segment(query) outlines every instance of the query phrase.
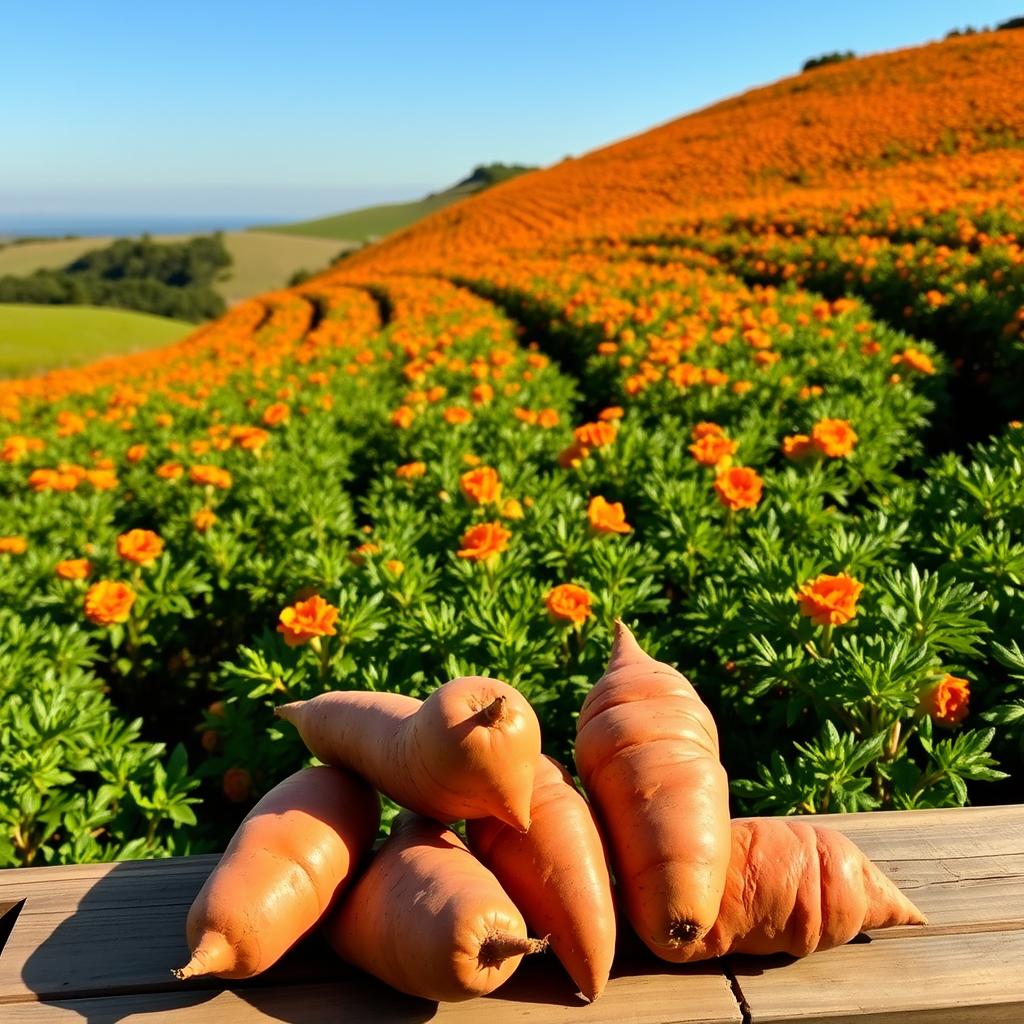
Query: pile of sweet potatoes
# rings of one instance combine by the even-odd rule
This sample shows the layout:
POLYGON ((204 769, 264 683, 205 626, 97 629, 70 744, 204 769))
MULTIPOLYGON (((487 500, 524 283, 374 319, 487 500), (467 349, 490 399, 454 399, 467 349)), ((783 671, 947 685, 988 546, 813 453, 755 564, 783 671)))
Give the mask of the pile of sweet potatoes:
POLYGON ((541 754, 541 732, 533 709, 517 690, 498 680, 467 676, 444 684, 424 701, 389 693, 333 692, 277 709, 325 766, 302 769, 275 787, 248 814, 191 908, 186 928, 192 958, 176 975, 246 978, 265 970, 319 924, 338 955, 407 994, 451 1002, 492 992, 514 972, 524 955, 550 946, 585 999, 597 999, 608 980, 615 951, 618 904, 644 944, 665 961, 688 962, 733 952, 806 954, 847 942, 863 929, 924 922, 915 906, 844 836, 792 819, 729 819, 727 778, 719 760, 717 726, 692 686, 677 670, 646 655, 625 626, 618 622, 610 663, 585 700, 579 715, 574 759, 590 805, 562 766, 541 754), (369 854, 379 825, 379 791, 406 808, 377 852, 369 854), (465 819, 466 841, 448 826, 465 819))

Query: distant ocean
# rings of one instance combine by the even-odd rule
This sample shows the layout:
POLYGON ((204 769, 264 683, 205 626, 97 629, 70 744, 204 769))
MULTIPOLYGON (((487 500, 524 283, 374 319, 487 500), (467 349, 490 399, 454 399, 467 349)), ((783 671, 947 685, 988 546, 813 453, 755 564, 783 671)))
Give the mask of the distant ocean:
POLYGON ((16 237, 61 237, 67 235, 88 236, 136 236, 144 233, 157 234, 185 234, 208 233, 218 230, 238 230, 257 224, 270 224, 276 219, 265 214, 219 216, 201 215, 194 216, 160 213, 148 215, 114 215, 8 214, 0 213, 0 239, 16 237))

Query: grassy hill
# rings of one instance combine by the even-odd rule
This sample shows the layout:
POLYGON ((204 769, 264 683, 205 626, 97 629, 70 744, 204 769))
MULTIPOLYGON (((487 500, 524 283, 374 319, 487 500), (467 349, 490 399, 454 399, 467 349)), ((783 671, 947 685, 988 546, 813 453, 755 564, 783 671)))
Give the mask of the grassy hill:
MULTIPOLYGON (((291 236, 284 233, 271 234, 261 231, 225 232, 225 244, 234 261, 225 280, 217 283, 216 288, 229 304, 259 293, 285 286, 297 270, 317 271, 335 259, 343 245, 320 238, 291 236)), ((39 269, 63 267, 87 251, 108 245, 113 239, 104 237, 47 240, 0 247, 0 276, 7 274, 24 275, 39 269)), ((180 241, 187 236, 153 236, 158 241, 180 241)))
POLYGON ((58 367, 77 365, 106 355, 121 354, 178 341, 196 328, 194 324, 124 310, 75 306, 39 306, 28 304, 0 304, 0 377, 17 376, 58 367))
POLYGON ((316 219, 262 228, 258 230, 288 235, 298 235, 346 241, 363 242, 384 236, 408 226, 431 214, 493 186, 533 169, 522 165, 491 164, 478 166, 469 176, 446 190, 409 202, 378 205, 316 219))

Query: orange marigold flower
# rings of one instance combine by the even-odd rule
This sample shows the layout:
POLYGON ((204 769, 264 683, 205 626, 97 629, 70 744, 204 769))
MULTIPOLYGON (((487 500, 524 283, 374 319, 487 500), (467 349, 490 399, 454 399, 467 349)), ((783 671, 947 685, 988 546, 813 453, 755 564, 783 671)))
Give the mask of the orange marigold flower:
POLYGON ((589 457, 589 449, 575 442, 560 452, 557 458, 558 465, 562 468, 567 469, 578 467, 583 460, 589 457))
POLYGON ((691 433, 694 440, 698 441, 706 437, 714 436, 725 437, 725 432, 723 428, 714 422, 704 421, 696 424, 692 429, 691 433))
POLYGON ((470 395, 471 401, 476 405, 483 405, 488 403, 493 400, 494 394, 494 389, 490 384, 482 383, 472 389, 470 395))
POLYGON ((419 478, 425 475, 427 467, 425 462, 421 461, 414 461, 397 467, 395 474, 398 479, 411 480, 419 478))
POLYGON ((366 557, 380 552, 380 547, 376 543, 367 541, 361 544, 349 554, 349 560, 353 565, 361 566, 365 564, 366 557))
POLYGON ((852 451, 858 440, 858 436, 846 420, 838 419, 824 419, 815 424, 811 432, 811 439, 815 446, 826 456, 834 458, 847 456, 852 451))
POLYGON ((168 462, 160 465, 156 470, 156 475, 162 479, 167 480, 177 480, 184 474, 184 468, 180 463, 172 462, 168 462))
POLYGON ((591 596, 587 590, 575 584, 560 584, 546 594, 545 603, 550 618, 558 624, 569 623, 575 626, 580 626, 593 614, 591 596))
POLYGON ((900 354, 892 357, 893 364, 902 364, 926 375, 931 375, 935 373, 934 361, 924 352, 911 346, 900 354))
POLYGON ((391 415, 390 420, 391 425, 400 429, 407 429, 412 423, 415 417, 414 411, 410 406, 402 405, 391 415))
POLYGON ((290 409, 288 405, 282 402, 277 402, 267 406, 262 415, 262 421, 265 426, 276 426, 288 422, 290 415, 290 409))
POLYGON ((334 625, 340 611, 317 594, 305 600, 296 602, 280 612, 277 632, 283 635, 287 645, 293 647, 307 642, 316 637, 335 635, 334 625))
POLYGON ((161 413, 154 416, 154 423, 157 427, 166 428, 173 426, 174 422, 173 416, 167 413, 161 413))
POLYGON ((478 561, 487 561, 506 549, 511 532, 498 522, 488 522, 473 526, 466 530, 460 540, 461 546, 457 552, 458 557, 478 561))
POLYGON ((538 412, 536 423, 540 427, 546 429, 551 429, 557 426, 561 420, 559 414, 554 408, 544 408, 538 412))
POLYGON ((92 566, 89 560, 85 558, 77 558, 59 561, 55 567, 55 574, 62 579, 76 581, 85 579, 91 574, 92 566))
POLYGON ((609 421, 620 420, 624 415, 624 408, 617 406, 613 406, 603 409, 598 415, 599 421, 609 421))
POLYGON ((86 423, 83 417, 70 411, 64 410, 57 414, 58 431, 57 432, 59 437, 67 437, 75 435, 85 430, 86 423))
POLYGON ((762 498, 763 480, 755 470, 747 467, 737 466, 725 470, 717 475, 714 486, 718 499, 724 506, 732 511, 755 508, 762 498))
POLYGON ((588 448, 602 448, 610 445, 616 440, 618 426, 616 421, 596 421, 582 425, 574 429, 574 438, 578 445, 588 448))
POLYGON ((226 489, 232 485, 232 476, 227 470, 211 465, 198 464, 191 467, 189 473, 189 480, 196 484, 226 489))
POLYGON ((598 495, 592 498, 588 505, 587 513, 590 529, 599 534, 617 533, 622 534, 630 532, 632 528, 626 521, 623 503, 609 502, 602 496, 598 495))
POLYGON ((118 484, 118 479, 116 475, 112 470, 106 469, 95 469, 86 471, 85 478, 89 484, 97 490, 110 490, 116 488, 118 484))
POLYGON ((21 554, 27 551, 28 543, 26 538, 20 535, 0 537, 0 553, 5 554, 21 554))
POLYGON ((126 450, 126 457, 127 461, 134 464, 143 460, 146 456, 148 450, 146 444, 133 444, 126 450))
POLYGON ((229 431, 229 437, 236 445, 244 450, 256 452, 260 451, 270 439, 269 433, 261 428, 254 426, 240 426, 232 426, 229 431))
POLYGON ((511 520, 520 520, 524 518, 525 514, 522 504, 516 498, 507 498, 501 506, 500 514, 503 518, 511 520))
POLYGON ((126 622, 137 595, 126 583, 104 580, 93 584, 86 593, 84 601, 84 612, 87 619, 96 625, 107 626, 126 622))
POLYGON ((920 702, 923 710, 938 724, 949 727, 959 725, 968 714, 970 691, 969 680, 948 674, 943 679, 922 693, 920 702))
POLYGON ((153 531, 142 529, 134 529, 118 537, 116 543, 118 555, 123 559, 145 566, 149 565, 163 553, 164 541, 153 531))
POLYGON ((196 512, 192 517, 192 522, 194 527, 198 532, 203 533, 207 532, 217 521, 217 515, 210 509, 204 507, 196 512))
POLYGON ((443 419, 450 425, 462 425, 471 422, 473 418, 472 413, 466 408, 459 406, 452 406, 443 411, 443 419))
POLYGON ((816 452, 816 447, 809 436, 804 434, 797 434, 784 437, 781 446, 781 450, 785 457, 792 460, 802 459, 816 452))
POLYGON ((400 560, 396 559, 390 559, 384 562, 384 566, 387 571, 396 577, 401 575, 404 571, 405 567, 404 563, 400 560))
POLYGON ((252 787, 252 778, 250 772, 243 768, 233 767, 225 771, 222 777, 222 790, 228 800, 237 803, 243 803, 250 798, 252 787))
POLYGON ((737 442, 733 441, 722 435, 708 435, 701 438, 689 446, 689 450, 699 464, 706 466, 716 466, 729 460, 738 447, 737 442))
POLYGON ((52 489, 56 489, 56 482, 59 476, 58 472, 51 468, 39 468, 31 472, 27 480, 28 484, 35 493, 40 493, 52 489))
POLYGON ((797 598, 800 614, 811 619, 812 623, 817 626, 832 626, 845 624, 857 614, 857 601, 863 589, 863 584, 846 574, 829 575, 823 574, 803 585, 798 592, 797 598))
POLYGON ((460 476, 460 488, 463 494, 471 503, 479 505, 495 503, 500 500, 502 485, 497 471, 490 466, 482 466, 464 473, 460 476))

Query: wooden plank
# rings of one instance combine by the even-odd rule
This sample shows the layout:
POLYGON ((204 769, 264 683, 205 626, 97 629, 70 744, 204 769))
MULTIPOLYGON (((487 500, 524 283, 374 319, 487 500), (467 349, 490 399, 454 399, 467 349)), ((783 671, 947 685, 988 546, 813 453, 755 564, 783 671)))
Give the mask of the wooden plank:
POLYGON ((795 961, 773 958, 731 957, 729 967, 749 1008, 751 1024, 805 1024, 816 1020, 835 1024, 934 1024, 938 1022, 1019 1024, 1024 1017, 1024 930, 966 935, 960 934, 907 937, 883 942, 855 943, 795 961))
POLYGON ((295 1024, 376 1024, 416 1024, 427 1020, 458 1024, 576 1024, 741 1024, 741 1013, 725 977, 712 965, 664 970, 613 977, 601 999, 589 1006, 572 996, 572 985, 557 976, 549 964, 521 968, 504 987, 485 999, 453 1004, 437 1004, 404 996, 363 975, 329 983, 288 986, 238 986, 229 990, 187 990, 42 1003, 9 1004, 3 1007, 3 1024, 134 1024, 257 1024, 269 1021, 295 1024))

